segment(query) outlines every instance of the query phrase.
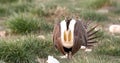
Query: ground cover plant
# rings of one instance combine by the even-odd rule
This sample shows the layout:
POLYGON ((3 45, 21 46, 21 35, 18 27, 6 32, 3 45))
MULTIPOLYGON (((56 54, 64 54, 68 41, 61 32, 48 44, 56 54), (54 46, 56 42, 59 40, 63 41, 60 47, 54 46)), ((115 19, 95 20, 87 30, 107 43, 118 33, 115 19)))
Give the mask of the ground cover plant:
POLYGON ((119 37, 120 38, 119 34, 113 35, 110 33, 109 32, 108 27, 109 29, 109 25, 117 23, 118 25, 120 22, 119 23, 120 19, 119 15, 120 13, 119 7, 120 5, 119 0, 0 0, 0 63, 46 63, 47 57, 48 55, 52 55, 60 61, 60 63, 120 63, 120 45, 119 47, 120 41, 119 37), (84 52, 83 50, 79 50, 74 56, 72 60, 65 59, 61 59, 59 56, 61 55, 54 47, 52 39, 52 34, 54 26, 54 24, 58 21, 60 21, 66 17, 66 16, 70 16, 77 17, 85 21, 90 21, 100 25, 96 28, 99 29, 100 29, 97 35, 101 36, 100 37, 97 41, 98 41, 97 45, 94 47, 92 52, 84 52), (98 10, 102 10, 102 12, 98 12, 98 10), (5 33, 2 32, 5 31, 5 33), (41 35, 42 37, 42 38, 40 37, 41 35), (106 11, 107 9, 107 13, 106 11), (39 58, 39 62, 38 60, 39 58))

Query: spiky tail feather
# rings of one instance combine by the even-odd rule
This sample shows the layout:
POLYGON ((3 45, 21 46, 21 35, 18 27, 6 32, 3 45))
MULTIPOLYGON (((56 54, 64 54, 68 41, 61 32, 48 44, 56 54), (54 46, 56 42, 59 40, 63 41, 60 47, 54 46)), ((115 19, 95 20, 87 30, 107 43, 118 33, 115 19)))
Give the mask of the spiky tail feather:
POLYGON ((95 28, 99 25, 96 25, 89 29, 91 30, 88 30, 88 26, 89 28, 91 23, 93 23, 89 21, 85 23, 84 22, 84 27, 85 25, 87 32, 86 30, 87 34, 86 32, 87 37, 86 35, 86 39, 87 43, 86 41, 87 45, 86 47, 89 48, 93 47, 95 44, 96 42, 97 44, 97 40, 95 40, 99 37, 94 35, 96 35, 96 33, 100 30, 95 31, 95 28))
POLYGON ((95 40, 99 37, 94 35, 99 31, 94 31, 94 30, 97 26, 98 25, 95 26, 88 31, 87 34, 88 35, 87 42, 87 47, 90 48, 94 46, 95 44, 96 42, 97 44, 97 40, 95 40))

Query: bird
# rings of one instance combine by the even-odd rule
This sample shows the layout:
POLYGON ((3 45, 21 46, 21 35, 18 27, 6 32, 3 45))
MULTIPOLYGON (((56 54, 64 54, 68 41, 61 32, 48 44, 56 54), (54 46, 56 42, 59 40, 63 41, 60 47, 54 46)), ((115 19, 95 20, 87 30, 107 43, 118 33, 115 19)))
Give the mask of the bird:
POLYGON ((89 23, 86 22, 86 23, 79 19, 71 18, 65 18, 64 20, 60 21, 59 21, 54 25, 53 34, 53 43, 56 49, 62 53, 62 54, 67 56, 68 59, 71 59, 74 54, 78 52, 81 47, 81 46, 90 47, 94 46, 95 45, 93 44, 98 42, 95 40, 93 40, 97 38, 98 37, 94 36, 98 31, 94 31, 94 30, 97 26, 98 25, 93 26, 89 31, 88 29, 89 25, 88 27, 89 23))

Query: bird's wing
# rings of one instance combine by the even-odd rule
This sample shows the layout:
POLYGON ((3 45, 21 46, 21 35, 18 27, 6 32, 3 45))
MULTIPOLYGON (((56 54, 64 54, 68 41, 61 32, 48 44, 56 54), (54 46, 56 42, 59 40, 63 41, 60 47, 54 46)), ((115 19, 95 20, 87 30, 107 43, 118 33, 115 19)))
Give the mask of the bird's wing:
POLYGON ((53 42, 55 46, 61 53, 65 55, 65 52, 61 43, 61 40, 60 35, 61 37, 60 28, 60 23, 58 22, 59 23, 55 24, 53 32, 53 42))
POLYGON ((84 26, 81 21, 77 21, 75 25, 75 26, 74 30, 75 28, 74 33, 74 45, 72 49, 72 55, 78 51, 80 49, 81 45, 87 45, 86 32, 85 28, 84 27, 84 26))

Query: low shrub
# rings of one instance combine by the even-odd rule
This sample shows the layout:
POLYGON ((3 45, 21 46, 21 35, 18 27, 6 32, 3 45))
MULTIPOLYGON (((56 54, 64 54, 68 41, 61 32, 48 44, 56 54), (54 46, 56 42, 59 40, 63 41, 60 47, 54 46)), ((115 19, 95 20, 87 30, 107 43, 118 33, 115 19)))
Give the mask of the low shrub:
POLYGON ((52 46, 52 42, 49 40, 41 40, 43 39, 40 40, 36 38, 29 38, 26 40, 24 40, 24 42, 22 46, 23 47, 27 50, 25 51, 28 51, 34 53, 35 55, 40 57, 41 58, 46 58, 51 52, 52 54, 51 50, 53 50, 50 48, 54 48, 50 46, 52 46))
POLYGON ((35 31, 37 31, 39 28, 40 27, 39 24, 38 20, 34 17, 32 16, 28 16, 24 14, 22 15, 15 15, 9 18, 7 22, 8 27, 14 32, 23 34, 24 33, 29 33, 35 31))
POLYGON ((0 0, 0 3, 10 3, 18 1, 19 0, 0 0))
POLYGON ((0 16, 6 16, 10 14, 9 9, 8 11, 8 6, 0 4, 0 16))
POLYGON ((31 8, 30 11, 33 15, 35 15, 39 17, 44 17, 49 15, 48 11, 47 13, 48 9, 47 11, 43 10, 43 8, 38 6, 38 7, 31 8))
POLYGON ((109 12, 111 12, 118 15, 120 14, 120 2, 118 1, 113 1, 114 3, 112 7, 114 8, 109 10, 111 11, 109 12))
POLYGON ((111 6, 111 1, 109 0, 95 0, 91 1, 89 6, 87 7, 92 8, 96 8, 94 9, 100 8, 106 6, 111 6))
POLYGON ((87 20, 98 21, 104 21, 108 19, 106 15, 102 14, 96 12, 91 10, 87 11, 84 11, 84 10, 80 12, 80 17, 81 17, 87 20))
POLYGON ((21 45, 22 43, 18 41, 11 41, 7 42, 9 41, 5 42, 7 41, 3 42, 5 41, 0 41, 0 59, 4 60, 5 62, 16 63, 32 63, 34 61, 34 57, 31 52, 25 51, 24 47, 21 47, 21 45))
POLYGON ((100 40, 101 42, 100 41, 98 48, 94 51, 98 54, 101 54, 115 56, 120 56, 120 52, 119 54, 120 50, 119 48, 120 48, 119 44, 120 44, 119 40, 120 41, 119 37, 109 36, 111 35, 104 34, 103 36, 104 40, 100 40))
POLYGON ((25 37, 14 40, 7 40, 9 41, 5 40, 1 40, 0 43, 0 59, 6 62, 15 63, 36 63, 35 59, 37 58, 35 57, 43 58, 47 58, 48 55, 52 55, 56 54, 56 51, 54 50, 52 42, 49 40, 44 40, 36 38, 34 37, 36 36, 28 36, 30 37, 25 37))
POLYGON ((53 30, 53 24, 49 23, 43 19, 41 19, 40 22, 40 30, 42 31, 49 32, 53 30))
POLYGON ((110 11, 118 15, 120 14, 120 8, 117 8, 110 11))
POLYGON ((3 4, 14 3, 21 1, 31 2, 33 0, 0 0, 0 3, 3 4))
MULTIPOLYGON (((23 12, 28 12, 29 11, 29 7, 33 6, 32 5, 32 3, 24 1, 20 1, 20 3, 18 0, 17 2, 8 4, 1 4, 0 2, 0 16, 10 16, 11 14, 23 12)), ((8 0, 4 0, 6 1, 8 0)), ((0 1, 1 1, 2 0, 0 0, 0 1)))
POLYGON ((32 3, 26 2, 18 2, 16 3, 12 3, 9 7, 8 5, 9 9, 9 12, 13 13, 14 12, 18 13, 19 12, 24 12, 29 11, 29 7, 33 6, 32 5, 32 3))

